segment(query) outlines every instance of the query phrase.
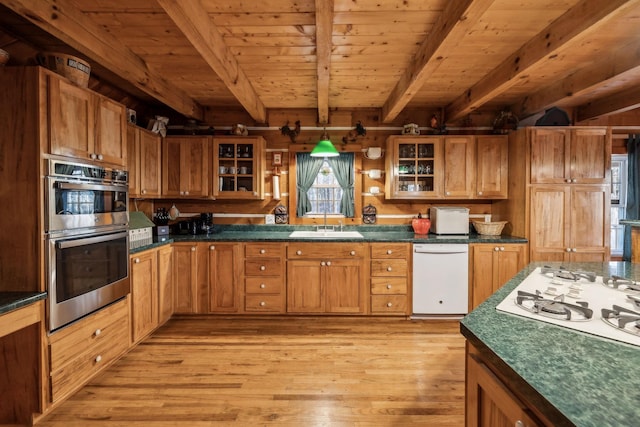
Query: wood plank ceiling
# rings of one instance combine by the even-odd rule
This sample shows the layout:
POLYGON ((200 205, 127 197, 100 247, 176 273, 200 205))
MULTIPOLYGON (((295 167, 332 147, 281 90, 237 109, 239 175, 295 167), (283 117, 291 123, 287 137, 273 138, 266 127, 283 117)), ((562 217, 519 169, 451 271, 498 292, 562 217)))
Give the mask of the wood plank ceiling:
MULTIPOLYGON (((554 106, 575 110, 578 121, 640 107, 640 38, 637 30, 640 19, 640 0, 268 0, 256 1, 224 0, 137 0, 1 0, 0 30, 40 50, 66 50, 88 59, 98 77, 119 81, 124 90, 141 93, 188 117, 202 119, 204 108, 242 108, 258 123, 265 123, 268 109, 317 108, 319 125, 329 123, 329 112, 335 109, 379 108, 384 122, 392 122, 406 107, 443 111, 447 122, 459 121, 473 111, 498 111, 507 107, 522 119, 554 106), (8 10, 25 21, 7 19, 8 10)), ((10 51, 11 45, 0 37, 0 46, 10 51)))

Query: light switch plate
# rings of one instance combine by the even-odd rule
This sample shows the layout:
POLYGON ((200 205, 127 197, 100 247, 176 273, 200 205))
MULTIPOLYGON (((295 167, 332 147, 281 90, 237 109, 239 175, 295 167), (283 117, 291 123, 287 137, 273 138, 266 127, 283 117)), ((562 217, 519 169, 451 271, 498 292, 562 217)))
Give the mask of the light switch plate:
POLYGON ((266 214, 265 217, 265 224, 275 224, 275 215, 273 214, 266 214))

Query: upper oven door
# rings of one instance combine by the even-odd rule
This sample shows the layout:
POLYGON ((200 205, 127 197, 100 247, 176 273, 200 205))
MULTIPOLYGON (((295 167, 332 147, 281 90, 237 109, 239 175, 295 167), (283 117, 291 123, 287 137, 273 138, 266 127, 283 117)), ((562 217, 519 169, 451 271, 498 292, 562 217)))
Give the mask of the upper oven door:
POLYGON ((128 186, 120 184, 103 184, 89 183, 76 180, 70 180, 50 175, 47 179, 47 214, 46 233, 54 233, 92 229, 110 226, 124 227, 128 224, 127 204, 128 194, 128 186))

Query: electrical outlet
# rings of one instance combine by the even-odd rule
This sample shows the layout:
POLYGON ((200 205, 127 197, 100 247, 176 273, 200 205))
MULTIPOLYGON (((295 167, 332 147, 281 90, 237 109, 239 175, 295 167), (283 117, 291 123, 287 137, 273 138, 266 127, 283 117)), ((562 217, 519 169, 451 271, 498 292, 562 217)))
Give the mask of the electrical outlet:
POLYGON ((275 215, 273 214, 266 214, 265 217, 265 224, 275 224, 275 215))

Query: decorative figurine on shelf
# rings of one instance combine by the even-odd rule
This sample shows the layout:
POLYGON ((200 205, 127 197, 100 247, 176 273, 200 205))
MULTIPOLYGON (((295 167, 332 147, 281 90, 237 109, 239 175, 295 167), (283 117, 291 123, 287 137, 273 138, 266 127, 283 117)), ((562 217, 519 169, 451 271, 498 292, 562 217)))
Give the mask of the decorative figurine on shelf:
POLYGON ((493 133, 498 134, 505 134, 512 130, 516 130, 518 126, 519 121, 517 116, 509 110, 506 109, 498 113, 493 123, 493 133))
POLYGON ((342 140, 343 144, 352 143, 356 142, 358 136, 362 136, 366 135, 366 130, 362 125, 360 121, 358 121, 354 129, 350 130, 347 135, 342 138, 342 140))
POLYGON ((248 136, 248 130, 246 126, 242 124, 237 124, 232 127, 231 133, 232 135, 241 136, 248 136))
POLYGON ((286 125, 281 128, 281 134, 284 135, 289 136, 290 139, 292 143, 296 143, 296 138, 299 134, 301 129, 301 123, 299 119, 295 123, 295 128, 293 129, 292 130, 289 126, 289 121, 287 121, 286 125))
POLYGON ((363 223, 366 224, 375 224, 376 222, 377 209, 372 205, 370 204, 364 207, 363 208, 363 223))
POLYGON ((435 113, 431 117, 429 124, 429 133, 434 134, 443 134, 447 133, 446 128, 446 127, 439 119, 435 113))
POLYGON ((287 224, 288 222, 288 213, 287 208, 283 205, 279 205, 274 208, 275 223, 278 224, 287 224))

